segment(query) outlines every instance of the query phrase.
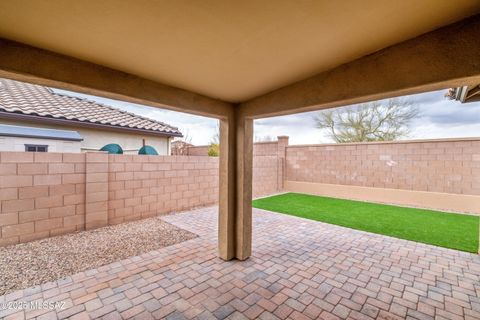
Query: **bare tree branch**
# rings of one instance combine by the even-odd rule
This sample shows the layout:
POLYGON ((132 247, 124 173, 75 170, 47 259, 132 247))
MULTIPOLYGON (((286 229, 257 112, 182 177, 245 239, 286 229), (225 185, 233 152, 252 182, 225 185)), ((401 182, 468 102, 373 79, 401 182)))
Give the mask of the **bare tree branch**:
POLYGON ((390 99, 385 103, 375 102, 366 103, 341 109, 321 111, 315 117, 316 127, 320 129, 326 129, 329 133, 329 137, 338 143, 376 141, 387 141, 396 140, 409 134, 409 125, 412 120, 419 115, 419 111, 416 105, 409 101, 396 98, 390 99))

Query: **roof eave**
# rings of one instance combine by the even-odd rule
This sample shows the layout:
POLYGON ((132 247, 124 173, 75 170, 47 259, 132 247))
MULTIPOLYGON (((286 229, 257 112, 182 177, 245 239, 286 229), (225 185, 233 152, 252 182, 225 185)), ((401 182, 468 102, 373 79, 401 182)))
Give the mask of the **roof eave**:
POLYGON ((54 140, 69 141, 80 142, 84 140, 83 138, 74 138, 56 137, 40 136, 36 135, 20 134, 10 134, 0 133, 0 136, 7 137, 15 137, 30 138, 37 139, 54 140))
POLYGON ((479 85, 467 86, 465 86, 454 88, 454 99, 463 103, 475 102, 480 101, 480 83, 479 85))
POLYGON ((182 133, 171 133, 144 129, 127 127, 104 124, 82 121, 49 117, 40 116, 36 115, 31 115, 20 113, 14 113, 10 112, 0 111, 0 119, 23 120, 23 121, 38 122, 46 123, 63 125, 68 126, 75 126, 108 130, 119 131, 124 131, 133 132, 156 136, 169 137, 183 137, 182 133))

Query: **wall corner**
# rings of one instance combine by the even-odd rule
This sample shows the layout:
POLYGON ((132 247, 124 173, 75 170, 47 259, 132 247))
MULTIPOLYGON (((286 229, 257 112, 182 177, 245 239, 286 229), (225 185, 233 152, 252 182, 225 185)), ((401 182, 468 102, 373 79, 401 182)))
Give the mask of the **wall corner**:
POLYGON ((85 229, 88 230, 106 226, 108 225, 108 196, 109 184, 108 179, 109 155, 105 152, 87 152, 86 154, 85 201, 85 229))
POLYGON ((277 180, 277 191, 282 191, 284 188, 285 173, 286 159, 286 149, 289 143, 289 136, 278 136, 277 139, 277 159, 278 163, 277 165, 278 169, 277 180))

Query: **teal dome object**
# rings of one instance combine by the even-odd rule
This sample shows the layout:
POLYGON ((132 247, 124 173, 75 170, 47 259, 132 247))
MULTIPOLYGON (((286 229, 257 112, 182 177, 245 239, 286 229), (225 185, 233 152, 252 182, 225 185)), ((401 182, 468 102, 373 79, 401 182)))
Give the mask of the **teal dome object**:
POLYGON ((116 144, 108 144, 106 145, 99 150, 102 151, 106 151, 110 154, 123 154, 123 150, 120 145, 116 144))
POLYGON ((145 145, 139 150, 138 154, 141 155, 158 155, 158 153, 155 148, 151 147, 152 146, 145 145))

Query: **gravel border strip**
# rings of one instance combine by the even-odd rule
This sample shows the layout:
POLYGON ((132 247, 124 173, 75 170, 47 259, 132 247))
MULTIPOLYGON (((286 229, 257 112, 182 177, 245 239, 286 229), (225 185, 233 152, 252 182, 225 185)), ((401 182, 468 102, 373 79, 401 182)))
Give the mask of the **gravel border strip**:
POLYGON ((177 227, 164 221, 159 217, 154 217, 141 220, 110 226, 88 231, 83 231, 0 248, 0 295, 63 278, 63 277, 111 263, 117 261, 198 237, 197 235, 177 227))

